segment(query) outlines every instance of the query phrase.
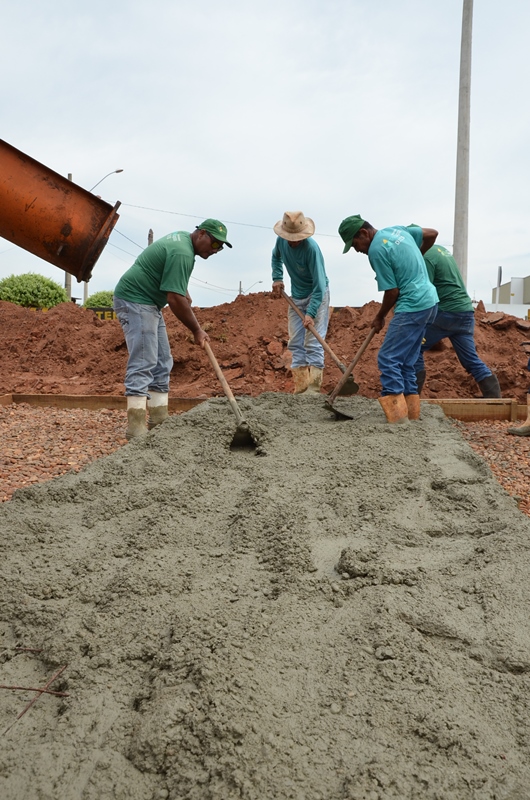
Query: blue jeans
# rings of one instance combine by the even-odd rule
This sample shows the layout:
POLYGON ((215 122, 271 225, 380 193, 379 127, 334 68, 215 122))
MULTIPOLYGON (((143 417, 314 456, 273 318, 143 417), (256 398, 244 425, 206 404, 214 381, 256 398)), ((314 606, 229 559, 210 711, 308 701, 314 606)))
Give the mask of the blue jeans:
MULTIPOLYGON (((302 321, 293 309, 289 307, 288 316, 288 327, 289 337, 288 348, 292 354, 292 368, 297 368, 303 366, 313 366, 320 369, 324 369, 324 350, 317 340, 304 326, 302 321)), ((313 324, 316 330, 323 339, 326 335, 329 319, 329 305, 330 299, 329 288, 327 288, 313 324)), ((311 300, 311 296, 301 299, 293 298, 295 305, 305 314, 311 300)))
POLYGON ((149 396, 150 391, 165 393, 169 392, 169 378, 173 363, 163 314, 156 306, 134 303, 114 296, 113 303, 115 311, 124 333, 129 356, 126 370, 125 381, 125 396, 149 396))
POLYGON ((449 338, 459 361, 466 371, 478 382, 490 376, 492 372, 478 356, 474 339, 475 316, 473 311, 459 312, 448 312, 439 310, 434 321, 427 326, 425 334, 425 341, 422 346, 415 367, 416 372, 425 369, 423 353, 445 338, 449 338))
POLYGON ((381 373, 382 395, 413 394, 418 393, 415 367, 421 348, 426 326, 435 319, 438 306, 436 305, 430 308, 416 312, 396 312, 390 322, 384 340, 378 354, 378 366, 381 373))

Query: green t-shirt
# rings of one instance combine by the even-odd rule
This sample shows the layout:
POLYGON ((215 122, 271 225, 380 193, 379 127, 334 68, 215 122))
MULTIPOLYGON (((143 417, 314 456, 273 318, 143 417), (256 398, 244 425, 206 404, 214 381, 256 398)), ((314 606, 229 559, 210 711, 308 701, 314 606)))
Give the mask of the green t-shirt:
POLYGON ((473 311, 473 306, 457 264, 451 253, 441 245, 434 245, 425 253, 424 257, 430 280, 435 285, 439 298, 439 310, 455 313, 473 311))
POLYGON ((120 279, 113 294, 126 301, 149 305, 155 305, 161 310, 167 303, 167 293, 172 292, 186 296, 189 280, 194 266, 195 256, 190 233, 181 231, 171 233, 147 247, 120 279))

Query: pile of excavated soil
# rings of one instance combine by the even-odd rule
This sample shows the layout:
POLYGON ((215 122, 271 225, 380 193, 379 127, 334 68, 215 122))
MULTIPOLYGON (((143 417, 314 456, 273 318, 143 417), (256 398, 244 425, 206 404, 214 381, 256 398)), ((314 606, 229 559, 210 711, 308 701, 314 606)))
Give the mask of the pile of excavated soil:
POLYGON ((420 422, 388 427, 377 401, 358 396, 343 401, 356 417, 353 423, 335 421, 318 398, 269 393, 240 403, 259 442, 258 452, 229 450, 235 420, 226 400, 210 400, 80 471, 18 492, 0 508, 0 657, 3 686, 42 687, 65 666, 49 689, 69 696, 45 694, 18 720, 34 692, 1 689, 0 795, 7 800, 55 798, 169 800, 337 800, 526 800, 530 783, 530 626, 530 523, 438 407, 425 406, 420 422))
MULTIPOLYGON (((117 320, 99 320, 93 312, 71 304, 62 304, 45 313, 33 311, 0 301, 0 334, 2 338, 2 370, 0 376, 0 393, 122 394, 127 354, 123 333, 117 320)), ((282 299, 274 300, 269 292, 238 297, 233 303, 202 309, 194 309, 201 324, 211 337, 212 346, 234 393, 256 396, 265 391, 289 392, 293 389, 289 368, 291 356, 287 348, 287 304, 282 299)), ((504 395, 525 404, 528 385, 527 362, 519 342, 529 338, 530 322, 502 314, 486 313, 481 303, 476 312, 476 341, 479 354, 497 375, 504 395)), ((190 397, 222 395, 222 390, 204 351, 193 344, 190 332, 166 309, 164 313, 175 363, 172 375, 171 396, 190 397)), ((446 343, 425 355, 428 375, 423 397, 479 397, 480 392, 475 382, 460 365, 450 344, 446 343)), ((331 347, 346 365, 351 361, 369 331, 370 324, 380 305, 372 302, 360 308, 345 307, 332 313, 328 338, 331 347)), ((377 397, 381 391, 376 356, 383 337, 382 333, 373 340, 354 373, 363 397, 377 397)), ((328 357, 323 390, 329 393, 342 375, 339 370, 328 357)))

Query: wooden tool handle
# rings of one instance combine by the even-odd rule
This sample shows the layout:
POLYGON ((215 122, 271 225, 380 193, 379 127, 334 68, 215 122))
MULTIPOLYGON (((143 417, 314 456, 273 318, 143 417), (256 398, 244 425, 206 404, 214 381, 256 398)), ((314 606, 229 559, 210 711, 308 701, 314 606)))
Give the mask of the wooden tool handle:
POLYGON ((337 396, 351 374, 354 368, 362 356, 376 332, 374 328, 371 328, 366 338, 359 349, 354 358, 347 368, 339 382, 329 397, 327 402, 332 405, 337 396))
POLYGON ((233 394, 224 375, 220 368, 218 363, 207 340, 204 343, 204 348, 209 358, 215 372, 231 405, 233 411, 239 424, 245 421, 244 420, 233 394))
MULTIPOLYGON (((307 327, 312 334, 322 346, 342 372, 344 373, 346 369, 345 365, 339 359, 322 336, 316 331, 315 327, 312 324, 307 327)), ((290 306, 298 315, 303 320, 305 319, 305 315, 296 305, 290 296, 288 295, 282 289, 282 295, 287 301, 290 306)))

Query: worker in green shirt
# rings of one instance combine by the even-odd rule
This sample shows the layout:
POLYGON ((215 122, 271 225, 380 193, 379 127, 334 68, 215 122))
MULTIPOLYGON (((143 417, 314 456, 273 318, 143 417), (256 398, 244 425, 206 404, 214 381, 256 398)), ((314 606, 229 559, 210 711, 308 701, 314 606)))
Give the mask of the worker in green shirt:
POLYGON ((423 344, 415 366, 419 393, 424 385, 426 373, 423 353, 445 338, 449 339, 462 366, 477 382, 483 397, 490 398, 501 398, 501 391, 497 377, 478 356, 474 339, 475 316, 473 306, 454 257, 445 247, 435 244, 423 254, 430 280, 436 288, 439 297, 438 312, 433 322, 427 325, 423 344))
POLYGON ((223 223, 214 219, 206 219, 191 233, 183 231, 173 232, 149 245, 121 278, 114 291, 114 309, 124 332, 129 356, 125 376, 125 394, 127 398, 127 417, 128 423, 126 435, 128 439, 144 435, 153 427, 164 421, 168 415, 169 378, 173 363, 162 309, 168 305, 175 316, 192 332, 195 343, 201 346, 210 338, 200 326, 192 310, 188 287, 196 256, 205 259, 220 252, 224 246, 233 247, 227 240, 227 229, 223 223), (149 422, 145 419, 149 409, 149 422))

